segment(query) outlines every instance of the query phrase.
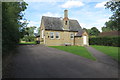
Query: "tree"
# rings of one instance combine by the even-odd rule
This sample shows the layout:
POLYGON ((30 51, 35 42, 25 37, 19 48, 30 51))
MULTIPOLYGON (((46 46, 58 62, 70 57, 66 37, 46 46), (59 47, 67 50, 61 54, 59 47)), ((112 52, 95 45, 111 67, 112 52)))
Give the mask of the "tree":
POLYGON ((38 27, 37 30, 37 34, 40 35, 40 27, 38 27))
POLYGON ((19 42, 21 36, 20 35, 20 28, 24 27, 23 26, 23 24, 19 21, 23 19, 24 14, 22 13, 27 7, 27 2, 26 4, 23 0, 23 2, 6 2, 8 3, 4 2, 2 4, 2 36, 3 34, 2 39, 2 46, 3 52, 6 52, 14 49, 19 42))
POLYGON ((82 29, 87 32, 89 31, 85 28, 82 29))
POLYGON ((32 27, 26 27, 25 30, 25 34, 23 38, 21 39, 24 41, 25 41, 29 42, 34 41, 35 35, 34 36, 34 31, 36 27, 34 26, 30 26, 32 27))
POLYGON ((111 1, 110 1, 105 4, 106 8, 110 9, 113 13, 114 14, 110 17, 110 21, 109 21, 105 23, 106 27, 108 27, 112 30, 120 30, 120 1, 117 1, 113 0, 111 1))
POLYGON ((104 27, 103 25, 102 29, 102 33, 103 32, 113 31, 108 27, 104 27))
POLYGON ((19 28, 20 36, 20 38, 23 38, 26 33, 26 31, 25 30, 28 24, 27 20, 23 21, 25 22, 20 22, 22 23, 22 27, 19 28))
POLYGON ((91 28, 92 32, 91 30, 91 35, 98 36, 98 34, 101 32, 95 27, 93 27, 91 28))
POLYGON ((91 36, 99 36, 97 35, 101 32, 95 27, 91 27, 93 28, 87 30, 87 31, 90 37, 91 36))
POLYGON ((90 29, 83 28, 83 30, 85 30, 89 35, 90 36, 99 36, 97 35, 101 32, 95 27, 93 27, 90 29))

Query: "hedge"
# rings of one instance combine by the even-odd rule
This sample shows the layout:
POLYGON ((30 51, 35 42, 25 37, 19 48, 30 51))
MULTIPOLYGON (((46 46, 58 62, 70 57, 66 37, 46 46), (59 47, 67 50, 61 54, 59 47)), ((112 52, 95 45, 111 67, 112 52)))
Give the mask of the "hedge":
POLYGON ((97 37, 89 38, 89 41, 90 45, 97 45, 110 46, 120 47, 120 36, 118 37, 119 36, 115 36, 113 37, 97 37))

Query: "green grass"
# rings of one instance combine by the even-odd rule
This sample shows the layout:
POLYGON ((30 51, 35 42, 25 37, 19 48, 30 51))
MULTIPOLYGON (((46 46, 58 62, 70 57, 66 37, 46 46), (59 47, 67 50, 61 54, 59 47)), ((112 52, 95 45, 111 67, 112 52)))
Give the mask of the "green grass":
POLYGON ((81 56, 92 60, 96 60, 97 59, 90 54, 92 53, 89 53, 85 47, 77 46, 50 46, 48 47, 56 48, 60 50, 61 50, 75 54, 81 56))
POLYGON ((34 41, 32 42, 21 42, 18 44, 36 44, 36 42, 34 41))
POLYGON ((111 46, 98 46, 98 45, 92 45, 92 47, 112 57, 112 58, 115 59, 115 60, 120 61, 120 53, 118 52, 118 49, 120 49, 120 47, 111 47, 111 46), (119 55, 118 54, 119 54, 119 55))

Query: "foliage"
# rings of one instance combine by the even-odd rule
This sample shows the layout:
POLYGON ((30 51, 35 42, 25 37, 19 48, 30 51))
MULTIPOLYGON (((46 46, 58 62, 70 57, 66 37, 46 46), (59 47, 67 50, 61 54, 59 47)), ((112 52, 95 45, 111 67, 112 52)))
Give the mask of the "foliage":
POLYGON ((51 46, 49 47, 55 48, 68 52, 81 56, 92 60, 96 60, 95 57, 92 56, 91 53, 89 53, 85 47, 75 46, 51 46))
POLYGON ((93 35, 98 36, 98 35, 100 32, 96 27, 92 27, 91 30, 90 36, 91 35, 93 35))
POLYGON ((2 38, 2 42, 3 52, 4 52, 14 49, 17 43, 18 45, 19 41, 19 40, 21 36, 20 31, 19 29, 24 26, 23 25, 23 24, 19 21, 23 19, 24 14, 22 13, 27 7, 26 8, 27 4, 28 3, 22 2, 3 2, 2 5, 2 36, 3 34, 2 38))
POLYGON ((113 15, 111 16, 109 21, 105 23, 105 27, 103 28, 102 29, 103 32, 106 31, 107 28, 107 31, 114 30, 120 30, 120 1, 117 1, 113 0, 111 1, 110 1, 105 4, 106 8, 110 9, 113 13, 113 15), (106 28, 106 29, 105 30, 105 28, 106 28))
POLYGON ((88 32, 88 29, 84 28, 82 29, 87 32, 88 32))
POLYGON ((37 30, 37 34, 40 35, 40 27, 38 27, 37 30))
POLYGON ((119 37, 117 36, 111 37, 113 36, 109 37, 95 37, 89 38, 89 41, 90 45, 100 45, 109 46, 113 46, 120 47, 119 43, 120 41, 120 35, 119 37))
POLYGON ((30 42, 35 40, 34 31, 36 27, 34 26, 30 26, 32 27, 27 27, 24 29, 25 31, 24 37, 21 39, 23 41, 30 42))
POLYGON ((28 24, 26 19, 25 21, 24 19, 24 22, 22 22, 22 27, 19 28, 20 34, 20 38, 23 38, 26 33, 26 28, 28 24))
POLYGON ((118 51, 120 48, 120 47, 116 47, 106 46, 101 46, 93 45, 91 46, 102 52, 110 56, 114 59, 120 61, 120 55, 118 51))
POLYGON ((21 40, 22 41, 30 42, 35 41, 35 36, 29 36, 25 35, 21 40))
POLYGON ((113 13, 113 14, 110 19, 114 21, 118 21, 119 24, 120 18, 120 1, 117 1, 113 0, 111 1, 110 1, 105 4, 106 8, 110 9, 113 13))
POLYGON ((107 32, 112 31, 111 28, 107 27, 102 27, 102 32, 107 32))
POLYGON ((85 30, 89 35, 90 36, 98 36, 100 32, 96 27, 93 27, 90 29, 83 28, 83 30, 85 30))

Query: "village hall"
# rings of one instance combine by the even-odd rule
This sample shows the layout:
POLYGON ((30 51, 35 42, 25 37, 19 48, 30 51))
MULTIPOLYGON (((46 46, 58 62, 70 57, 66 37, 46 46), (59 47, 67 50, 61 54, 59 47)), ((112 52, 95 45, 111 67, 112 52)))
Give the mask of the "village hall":
POLYGON ((82 29, 78 21, 74 19, 70 19, 68 16, 68 10, 64 10, 64 18, 58 17, 52 17, 46 16, 42 16, 40 27, 40 43, 45 45, 48 46, 58 46, 71 45, 84 46, 88 46, 89 44, 88 37, 88 33, 86 31, 82 30, 82 29))

